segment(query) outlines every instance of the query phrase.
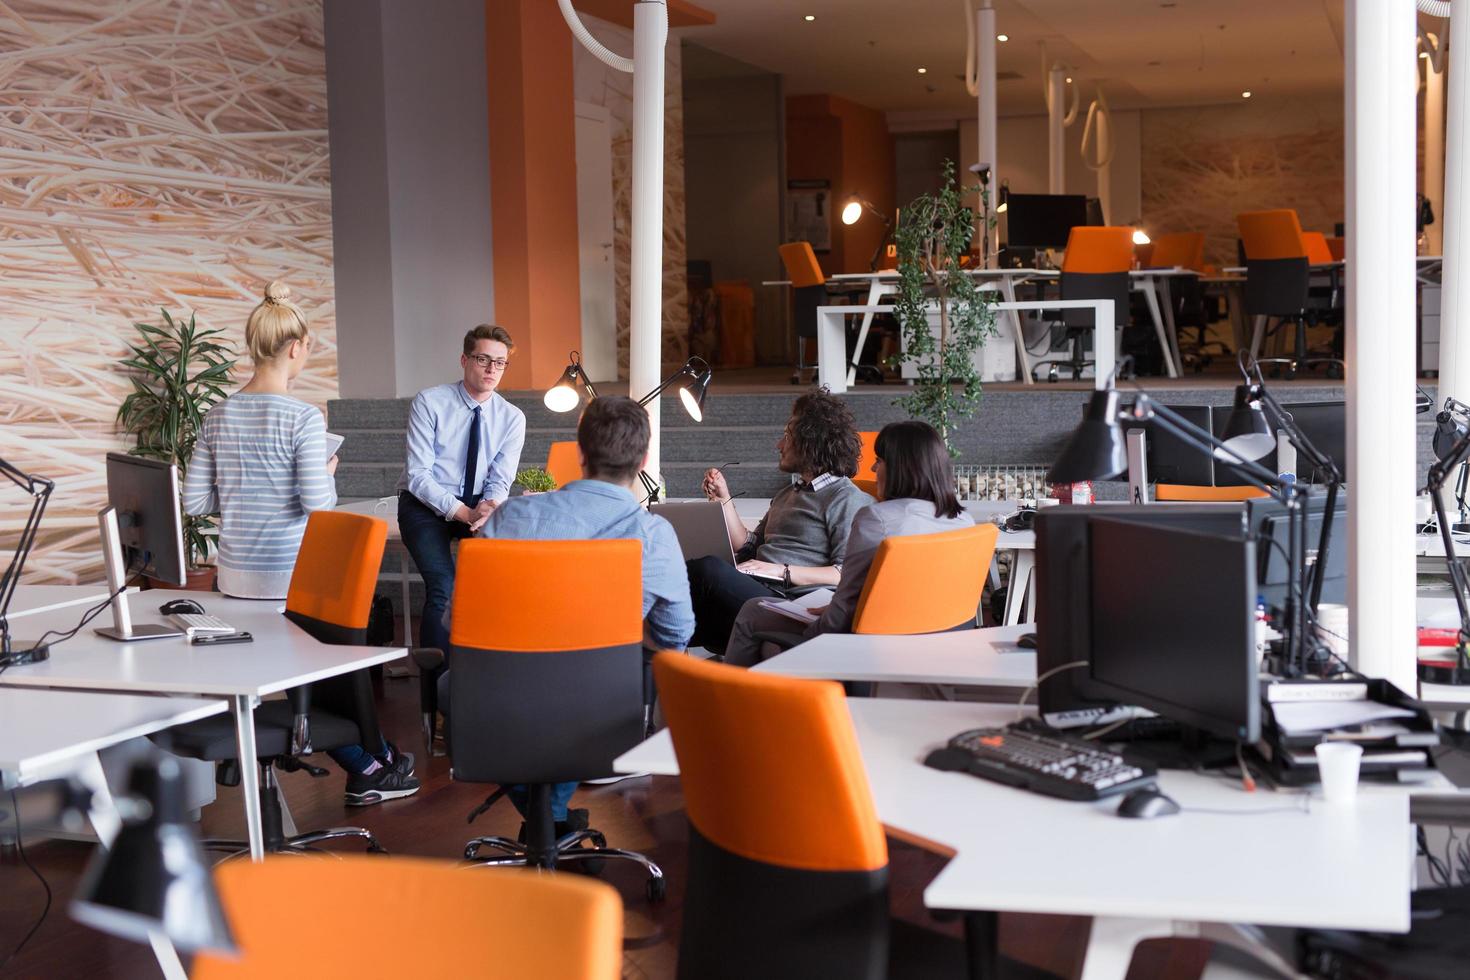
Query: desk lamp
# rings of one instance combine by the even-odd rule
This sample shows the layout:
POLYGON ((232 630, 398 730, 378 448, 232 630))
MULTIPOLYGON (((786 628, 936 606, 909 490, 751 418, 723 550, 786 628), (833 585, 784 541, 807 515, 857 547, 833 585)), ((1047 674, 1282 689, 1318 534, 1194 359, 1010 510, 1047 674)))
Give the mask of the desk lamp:
MULTIPOLYGON (((1436 424, 1432 445, 1437 458, 1443 460, 1452 451, 1455 444, 1470 428, 1470 407, 1451 397, 1446 399, 1443 410, 1436 415, 1436 424)), ((1470 510, 1466 502, 1467 487, 1470 483, 1470 464, 1460 463, 1455 485, 1455 497, 1458 508, 1458 521, 1450 528, 1457 533, 1470 533, 1470 510)))
POLYGON ((52 481, 24 473, 8 462, 0 458, 0 473, 31 496, 33 501, 30 512, 22 529, 10 562, 0 579, 0 668, 43 660, 48 656, 47 647, 34 645, 14 647, 8 620, 8 611, 24 565, 35 540, 41 518, 54 485, 52 481))
POLYGON ((116 800, 124 815, 123 825, 110 846, 97 852, 83 877, 69 911, 75 919, 102 932, 139 942, 147 942, 160 933, 185 952, 211 950, 233 955, 237 951, 194 826, 187 819, 183 796, 183 774, 177 759, 159 751, 132 768, 127 795, 116 800))
POLYGON ((884 221, 884 231, 870 259, 870 271, 876 271, 882 252, 893 231, 893 220, 878 209, 869 201, 853 193, 849 198, 841 213, 842 223, 849 226, 856 224, 862 217, 865 211, 884 221))
MULTIPOLYGON (((646 406, 670 387, 678 389, 682 406, 694 421, 702 423, 703 409, 713 371, 704 359, 692 355, 683 366, 638 400, 639 406, 646 406)), ((549 410, 560 413, 571 411, 581 403, 582 394, 586 395, 589 401, 598 397, 596 389, 586 374, 577 351, 571 351, 569 358, 569 364, 555 384, 545 392, 543 402, 549 410)), ((657 503, 660 488, 645 471, 640 471, 639 478, 646 494, 646 503, 657 503)))
POLYGON ((1284 481, 1241 452, 1153 399, 1146 391, 1138 390, 1131 404, 1119 408, 1119 394, 1113 387, 1114 379, 1129 359, 1122 358, 1105 388, 1092 393, 1082 421, 1046 477, 1051 484, 1110 479, 1126 472, 1127 462, 1122 423, 1152 422, 1189 445, 1239 469, 1244 480, 1281 502, 1287 511, 1289 532, 1288 566, 1291 571, 1284 621, 1285 648, 1278 667, 1282 676, 1299 677, 1308 673, 1310 639, 1306 621, 1305 585, 1301 559, 1305 552, 1305 507, 1307 491, 1293 481, 1284 481))
MULTIPOLYGON (((1470 457, 1470 428, 1461 425, 1452 444, 1443 447, 1438 432, 1435 439, 1436 462, 1429 468, 1427 486, 1435 511, 1460 620, 1459 629, 1453 663, 1419 663, 1418 673, 1421 680, 1441 684, 1470 684, 1470 602, 1470 579, 1457 556, 1452 530, 1445 512, 1442 490, 1452 471, 1463 466, 1470 457)), ((1439 416, 1452 415, 1465 407, 1450 397, 1439 416)))

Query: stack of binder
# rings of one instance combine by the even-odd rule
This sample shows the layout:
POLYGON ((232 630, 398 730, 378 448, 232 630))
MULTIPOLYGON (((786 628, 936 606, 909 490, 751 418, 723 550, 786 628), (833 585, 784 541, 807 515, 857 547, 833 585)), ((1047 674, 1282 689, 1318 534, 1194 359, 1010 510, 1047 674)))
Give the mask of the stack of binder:
POLYGON ((1434 771, 1430 750, 1441 741, 1434 721, 1422 707, 1385 680, 1374 679, 1365 681, 1273 681, 1263 685, 1262 741, 1255 746, 1273 780, 1282 785, 1297 786, 1318 782, 1315 746, 1322 741, 1345 740, 1359 743, 1364 748, 1360 772, 1362 778, 1414 783, 1431 778, 1434 771))

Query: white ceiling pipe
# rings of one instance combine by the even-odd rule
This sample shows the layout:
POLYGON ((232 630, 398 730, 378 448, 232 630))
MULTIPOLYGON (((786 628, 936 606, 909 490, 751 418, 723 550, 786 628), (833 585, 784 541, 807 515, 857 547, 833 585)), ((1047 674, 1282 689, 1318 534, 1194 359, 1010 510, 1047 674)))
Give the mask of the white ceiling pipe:
MULTIPOLYGON (((983 223, 994 210, 999 186, 997 147, 997 65, 996 16, 990 0, 982 0, 980 9, 972 12, 971 0, 965 0, 967 37, 966 89, 977 101, 977 162, 990 167, 989 188, 990 200, 977 210, 977 220, 983 223)), ((981 228, 976 240, 989 243, 982 258, 982 264, 989 268, 999 239, 999 234, 989 235, 981 228)))
POLYGON ((1110 111, 1100 84, 1096 90, 1096 97, 1089 107, 1084 125, 1081 144, 1081 153, 1084 165, 1096 173, 1098 196, 1105 221, 1112 223, 1115 217, 1111 205, 1111 179, 1110 164, 1114 154, 1114 144, 1110 126, 1110 111), (1088 156, 1094 140, 1094 132, 1097 159, 1094 163, 1088 156))

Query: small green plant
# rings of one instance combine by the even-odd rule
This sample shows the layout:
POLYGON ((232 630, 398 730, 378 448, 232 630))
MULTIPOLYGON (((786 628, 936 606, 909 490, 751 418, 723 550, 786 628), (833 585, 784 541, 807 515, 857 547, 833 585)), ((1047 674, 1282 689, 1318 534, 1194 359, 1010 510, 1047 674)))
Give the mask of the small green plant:
POLYGON ((557 489, 558 483, 545 470, 538 468, 521 469, 517 474, 514 482, 525 490, 531 492, 545 492, 557 489))
POLYGON ((967 195, 987 193, 980 186, 962 187, 956 183, 954 162, 945 160, 942 187, 936 194, 921 196, 902 209, 895 236, 900 280, 895 309, 903 340, 903 352, 890 359, 892 366, 911 365, 916 375, 911 393, 894 401, 913 417, 929 422, 940 433, 953 456, 959 456, 952 439, 959 419, 971 417, 978 406, 982 386, 974 356, 987 337, 996 333, 992 293, 979 291, 975 279, 962 268, 961 259, 968 254, 975 225, 974 212, 963 203, 967 195), (937 306, 937 329, 930 321, 937 306))
MULTIPOLYGON (((225 388, 235 383, 229 374, 235 363, 232 350, 212 339, 224 331, 197 329, 192 312, 187 322, 173 318, 167 310, 161 310, 163 325, 134 323, 141 336, 141 343, 130 345, 131 356, 120 362, 130 373, 134 391, 121 404, 116 419, 122 430, 135 438, 130 454, 175 464, 183 480, 206 412, 226 396, 225 388)), ((183 515, 183 526, 190 565, 195 568, 208 557, 213 537, 204 533, 215 526, 212 517, 183 515)))

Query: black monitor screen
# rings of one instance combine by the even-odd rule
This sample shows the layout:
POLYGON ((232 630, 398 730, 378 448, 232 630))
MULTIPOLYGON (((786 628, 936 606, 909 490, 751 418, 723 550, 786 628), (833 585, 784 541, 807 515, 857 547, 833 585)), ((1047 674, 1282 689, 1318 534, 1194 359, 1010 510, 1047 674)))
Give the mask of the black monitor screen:
POLYGON ((1091 522, 1090 613, 1091 617, 1090 690, 1145 708, 1212 735, 1254 743, 1259 737, 1259 692, 1254 634, 1254 546, 1245 538, 1100 519, 1091 522))
MULTIPOLYGON (((1089 604, 1091 566, 1089 525, 1096 520, 1129 521, 1155 527, 1186 528, 1205 533, 1238 536, 1245 530, 1245 508, 1240 504, 1183 504, 1101 505, 1086 507, 1057 507, 1040 510, 1036 518, 1037 650, 1038 676, 1049 675, 1038 684, 1037 703, 1049 724, 1066 727, 1095 722, 1115 705, 1111 698, 1089 698, 1083 670, 1063 669, 1066 664, 1088 660, 1092 643, 1089 604)), ((1149 579, 1135 576, 1132 580, 1136 589, 1148 588, 1149 579)))
POLYGON ((1087 198, 1083 195, 1048 195, 1011 193, 1008 197, 1007 214, 1007 245, 1041 248, 1065 248, 1072 227, 1088 225, 1087 198))
MULTIPOLYGON (((1144 424, 1147 432, 1147 474, 1151 482, 1192 486, 1212 486, 1214 477, 1214 469, 1210 455, 1175 435, 1165 426, 1152 421, 1144 424)), ((1207 431, 1211 428, 1212 413, 1210 406, 1168 406, 1176 413, 1192 424, 1207 431)))
MULTIPOLYGON (((1248 501, 1246 516, 1249 531, 1257 542, 1258 592, 1268 607, 1283 610, 1288 590, 1287 557, 1290 553, 1289 520, 1285 506, 1271 497, 1248 501)), ((1328 554, 1320 601, 1330 603, 1344 603, 1346 599, 1347 561, 1347 493, 1340 490, 1334 507, 1328 546, 1328 554)), ((1326 501, 1325 491, 1313 491, 1306 504, 1306 541, 1308 562, 1315 565, 1321 543, 1321 532, 1326 501)))
POLYGON ((1092 197, 1088 197, 1086 202, 1087 224, 1090 226, 1105 226, 1105 220, 1101 202, 1099 198, 1092 197))
POLYGON ((179 503, 179 489, 176 468, 171 464, 118 453, 107 453, 106 468, 109 505, 116 510, 126 573, 137 572, 178 585, 185 585, 185 564, 179 503))
MULTIPOLYGON (((1347 473, 1347 461, 1345 415, 1345 401, 1326 401, 1290 404, 1283 404, 1283 409, 1290 413, 1301 431, 1319 451, 1334 461, 1341 472, 1347 473)), ((1326 474, 1312 472, 1304 457, 1298 452, 1296 471, 1300 480, 1315 483, 1326 483, 1326 474)))

